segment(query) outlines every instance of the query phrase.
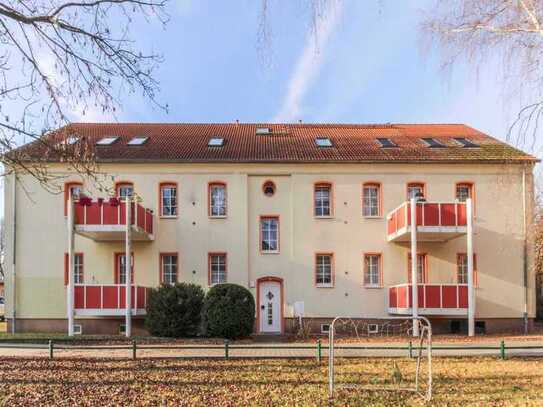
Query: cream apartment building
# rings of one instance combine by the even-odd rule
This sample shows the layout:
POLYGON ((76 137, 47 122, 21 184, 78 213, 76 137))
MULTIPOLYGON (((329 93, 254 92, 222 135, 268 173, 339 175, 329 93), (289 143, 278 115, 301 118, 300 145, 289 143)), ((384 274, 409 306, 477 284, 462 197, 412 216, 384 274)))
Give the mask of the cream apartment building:
POLYGON ((73 254, 73 312, 77 333, 117 333, 124 328, 127 268, 132 270, 131 310, 136 334, 142 332, 148 289, 162 283, 193 282, 205 287, 224 282, 240 284, 250 289, 257 302, 256 333, 279 333, 292 331, 300 318, 311 324, 314 333, 325 329, 332 318, 341 315, 367 320, 412 314, 409 198, 417 196, 417 254, 418 314, 429 317, 436 331, 464 330, 468 313, 467 198, 473 205, 473 283, 475 322, 478 331, 520 331, 530 327, 536 312, 533 263, 529 234, 534 200, 532 169, 537 159, 468 126, 452 124, 413 125, 255 124, 234 123, 230 124, 74 124, 45 136, 46 143, 32 143, 18 150, 27 160, 42 160, 55 175, 62 194, 49 193, 22 171, 5 181, 5 225, 7 232, 6 316, 9 330, 58 332, 67 330, 69 228, 66 222, 72 195, 75 238, 73 254), (57 150, 74 148, 84 145, 95 154, 98 170, 95 179, 83 177, 61 161, 57 150), (131 267, 127 267, 125 251, 126 197, 131 197, 132 248, 131 267))

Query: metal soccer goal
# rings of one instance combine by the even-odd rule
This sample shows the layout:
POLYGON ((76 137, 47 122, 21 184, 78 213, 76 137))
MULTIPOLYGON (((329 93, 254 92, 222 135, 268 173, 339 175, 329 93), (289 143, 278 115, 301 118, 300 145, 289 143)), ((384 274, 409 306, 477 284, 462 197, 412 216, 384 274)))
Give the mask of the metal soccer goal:
POLYGON ((428 401, 432 398, 432 329, 429 320, 424 317, 417 317, 407 316, 405 317, 373 318, 371 322, 363 321, 348 317, 336 317, 329 327, 329 364, 328 368, 329 388, 329 396, 333 399, 335 389, 346 388, 370 391, 382 390, 389 391, 408 391, 416 393, 428 401), (348 360, 355 356, 360 356, 361 351, 379 352, 379 357, 392 357, 390 375, 371 376, 371 372, 357 372, 348 360), (349 344, 335 344, 342 335, 359 340, 363 337, 375 336, 382 337, 387 346, 373 345, 365 346, 349 344), (415 322, 418 326, 419 336, 413 337, 413 328, 415 322), (393 346, 392 341, 402 341, 404 346, 393 346), (409 341, 408 353, 402 338, 409 341), (402 360, 401 355, 406 355, 402 360), (426 369, 422 368, 426 363, 426 369))

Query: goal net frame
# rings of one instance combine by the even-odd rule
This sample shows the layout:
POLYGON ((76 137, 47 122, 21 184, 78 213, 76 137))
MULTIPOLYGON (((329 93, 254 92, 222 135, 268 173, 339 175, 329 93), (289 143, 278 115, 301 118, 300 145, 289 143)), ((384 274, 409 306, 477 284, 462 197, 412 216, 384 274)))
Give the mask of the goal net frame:
MULTIPOLYGON (((376 390, 413 392, 422 397, 427 401, 430 401, 432 397, 432 329, 430 321, 426 318, 421 316, 416 317, 410 316, 403 317, 370 318, 375 325, 378 320, 383 322, 382 327, 388 337, 392 321, 404 322, 407 328, 404 332, 414 339, 418 340, 418 351, 414 357, 416 358, 415 382, 414 387, 368 387, 363 385, 351 384, 347 385, 343 384, 335 383, 335 339, 336 323, 341 322, 345 324, 350 324, 354 329, 356 337, 360 338, 359 331, 360 318, 346 317, 335 317, 329 327, 328 375, 329 389, 329 396, 332 400, 336 388, 353 388, 361 390, 376 391, 376 390), (427 365, 427 384, 426 389, 421 389, 420 381, 421 369, 421 361, 423 357, 423 349, 426 349, 427 365), (413 328, 414 324, 418 324, 418 337, 413 335, 413 328)), ((364 321, 364 325, 370 325, 368 322, 364 321)))

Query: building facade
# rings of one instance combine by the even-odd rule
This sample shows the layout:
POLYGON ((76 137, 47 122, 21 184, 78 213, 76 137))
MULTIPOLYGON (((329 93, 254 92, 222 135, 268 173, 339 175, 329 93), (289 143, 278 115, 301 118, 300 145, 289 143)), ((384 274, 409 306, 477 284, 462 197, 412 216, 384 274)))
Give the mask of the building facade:
POLYGON ((74 310, 76 327, 84 333, 118 333, 124 323, 124 288, 128 268, 132 269, 134 333, 140 333, 149 288, 163 283, 194 282, 206 288, 224 281, 249 287, 257 302, 256 333, 292 332, 301 317, 317 334, 337 315, 369 320, 412 313, 409 198, 417 196, 417 274, 419 314, 428 316, 438 332, 463 328, 468 313, 467 198, 473 205, 473 231, 474 309, 477 328, 486 332, 519 331, 530 327, 535 314, 535 280, 529 231, 533 210, 533 169, 536 159, 465 125, 263 125, 234 123, 201 125, 75 124, 46 136, 51 146, 69 148, 83 142, 95 151, 99 175, 91 179, 73 171, 45 147, 31 143, 20 150, 30 159, 46 154, 49 171, 58 176, 59 194, 52 194, 23 172, 5 182, 6 266, 6 314, 9 328, 20 332, 37 331, 62 332, 67 330, 68 236, 67 220, 69 196, 74 197, 74 310), (138 201, 132 207, 132 256, 128 263, 125 254, 126 206, 123 199, 128 196, 138 201))

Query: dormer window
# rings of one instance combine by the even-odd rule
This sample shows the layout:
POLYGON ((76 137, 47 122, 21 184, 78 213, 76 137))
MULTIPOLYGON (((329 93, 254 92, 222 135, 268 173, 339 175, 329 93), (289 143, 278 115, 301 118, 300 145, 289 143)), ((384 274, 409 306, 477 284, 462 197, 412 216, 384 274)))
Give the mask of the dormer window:
POLYGON ((434 138, 422 138, 421 140, 429 146, 427 147, 434 148, 445 148, 446 146, 434 138))
POLYGON ((63 140, 58 144, 64 146, 69 145, 73 145, 78 142, 79 139, 78 138, 74 136, 69 136, 71 137, 68 137, 64 140, 63 140))
POLYGON ((468 148, 474 148, 479 147, 479 146, 468 139, 463 137, 456 137, 453 139, 463 147, 468 148))
POLYGON ((217 138, 210 138, 208 141, 208 146, 211 147, 222 147, 224 144, 224 138, 220 138, 216 137, 217 138))
POLYGON ((257 127, 256 130, 256 134, 259 135, 264 135, 269 134, 271 133, 271 129, 267 127, 257 127))
POLYGON ((315 137, 315 142, 318 147, 332 147, 333 145, 329 137, 317 137, 316 139, 315 137))
POLYGON ((380 144, 381 148, 394 148, 398 147, 398 145, 388 138, 377 138, 378 143, 380 144))
POLYGON ((119 138, 120 137, 105 137, 96 142, 96 145, 103 146, 111 145, 112 144, 116 142, 119 138))
POLYGON ((135 137, 130 140, 127 144, 131 146, 139 146, 144 144, 148 141, 149 137, 139 136, 141 137, 135 137))

